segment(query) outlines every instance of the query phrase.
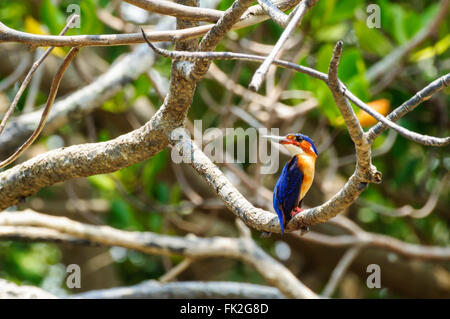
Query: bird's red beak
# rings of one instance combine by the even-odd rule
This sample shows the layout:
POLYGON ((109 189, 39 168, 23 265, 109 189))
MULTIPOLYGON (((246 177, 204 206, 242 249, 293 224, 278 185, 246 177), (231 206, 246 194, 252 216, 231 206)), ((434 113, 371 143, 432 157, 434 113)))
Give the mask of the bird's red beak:
POLYGON ((292 140, 285 138, 281 140, 280 141, 279 143, 284 145, 289 144, 294 144, 298 143, 294 140, 292 140))
POLYGON ((276 141, 277 141, 281 144, 292 144, 292 140, 288 139, 284 136, 278 136, 268 135, 264 135, 263 138, 270 139, 276 141))

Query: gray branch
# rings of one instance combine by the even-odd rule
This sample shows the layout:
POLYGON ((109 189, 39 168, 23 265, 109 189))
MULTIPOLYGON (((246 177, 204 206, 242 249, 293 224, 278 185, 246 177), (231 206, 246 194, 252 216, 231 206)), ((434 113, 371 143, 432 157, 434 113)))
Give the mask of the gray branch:
POLYGON ((254 284, 230 282, 176 282, 163 284, 156 281, 151 280, 132 286, 90 291, 69 296, 70 299, 151 299, 155 298, 174 299, 199 299, 220 298, 235 299, 233 298, 246 299, 279 299, 283 298, 278 289, 272 287, 254 284))
POLYGON ((215 257, 224 257, 238 259, 251 265, 265 278, 268 283, 278 288, 288 298, 317 298, 318 296, 295 277, 286 267, 266 253, 250 238, 229 238, 223 237, 201 238, 191 235, 184 237, 161 235, 149 232, 133 232, 120 230, 107 226, 95 226, 76 222, 64 217, 55 217, 27 210, 22 212, 3 212, 0 216, 0 235, 2 227, 8 227, 9 235, 5 237, 11 236, 12 227, 33 227, 26 230, 30 233, 37 227, 41 237, 45 237, 44 232, 50 229, 49 239, 55 239, 55 231, 70 237, 59 236, 60 241, 68 240, 72 242, 76 239, 81 240, 86 240, 92 243, 110 246, 119 246, 140 251, 147 254, 170 255, 175 254, 192 258, 215 257))

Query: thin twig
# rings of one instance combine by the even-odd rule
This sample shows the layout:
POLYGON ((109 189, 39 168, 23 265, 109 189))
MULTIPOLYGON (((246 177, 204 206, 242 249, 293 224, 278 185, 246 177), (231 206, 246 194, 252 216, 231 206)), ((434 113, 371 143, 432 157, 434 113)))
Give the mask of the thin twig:
POLYGON ((76 55, 80 49, 75 47, 71 49, 63 61, 54 77, 50 90, 46 105, 42 113, 40 122, 35 130, 31 136, 9 157, 0 163, 0 169, 8 165, 17 159, 36 139, 38 137, 44 126, 48 115, 50 111, 57 93, 62 76, 72 60, 76 55))
MULTIPOLYGON (((450 73, 434 81, 424 89, 402 105, 402 110, 394 110, 391 116, 385 117, 373 109, 362 101, 346 88, 344 84, 339 81, 340 85, 340 92, 344 95, 357 106, 366 112, 380 122, 367 133, 369 143, 372 143, 375 136, 385 130, 379 126, 382 125, 391 128, 406 138, 423 145, 432 146, 444 146, 450 144, 450 137, 446 137, 442 138, 420 134, 409 130, 398 125, 394 121, 410 111, 423 101, 427 99, 433 94, 450 85, 450 73)), ((246 54, 229 52, 198 52, 176 51, 171 51, 155 47, 145 36, 146 43, 157 53, 166 57, 178 60, 185 60, 192 61, 206 59, 211 60, 215 59, 226 60, 233 60, 235 59, 253 61, 261 61, 265 59, 264 57, 246 54)), ((307 67, 301 66, 290 62, 274 59, 272 63, 279 66, 309 75, 328 83, 329 80, 327 75, 323 73, 307 67)))
POLYGON ((192 264, 193 260, 190 258, 185 258, 184 260, 171 269, 169 271, 159 278, 159 282, 162 283, 166 283, 173 280, 180 274, 184 271, 192 264))
MULTIPOLYGON (((264 251, 250 238, 229 238, 223 237, 201 238, 194 236, 181 237, 162 235, 149 232, 135 232, 125 231, 106 226, 97 226, 80 223, 63 217, 57 217, 41 214, 29 210, 21 212, 3 212, 0 216, 0 235, 3 226, 30 226, 30 230, 37 227, 42 233, 47 229, 53 232, 51 238, 55 238, 54 231, 70 237, 56 236, 56 238, 66 238, 73 242, 77 240, 86 240, 91 243, 112 246, 119 246, 143 252, 148 254, 169 255, 181 255, 192 258, 213 257, 227 257, 241 260, 251 265, 271 284, 277 287, 286 297, 297 298, 319 298, 316 294, 297 279, 287 268, 264 251)), ((10 228, 9 236, 14 236, 10 228)))
POLYGON ((22 57, 21 61, 18 66, 14 68, 14 71, 0 82, 0 91, 4 91, 5 90, 15 83, 24 74, 28 67, 31 59, 30 57, 30 53, 29 52, 25 52, 24 56, 22 57))
MULTIPOLYGON (((386 118, 387 119, 392 122, 396 122, 405 115, 415 109, 418 105, 427 100, 434 94, 449 86, 450 84, 450 73, 448 73, 435 80, 429 84, 424 88, 415 94, 415 95, 391 112, 386 118)), ((368 141, 371 142, 389 127, 391 127, 382 123, 376 123, 367 133, 368 141)), ((446 138, 448 142, 449 137, 446 138)))
POLYGON ((358 255, 361 250, 361 246, 354 246, 347 250, 339 261, 337 265, 334 269, 321 295, 324 297, 331 297, 348 268, 354 260, 358 255))
MULTIPOLYGON (((353 103, 377 120, 382 124, 396 131, 401 135, 406 138, 420 144, 428 146, 444 146, 450 144, 450 137, 446 137, 442 138, 420 134, 409 130, 401 126, 390 120, 389 115, 387 118, 382 115, 370 107, 346 89, 342 89, 348 92, 344 93, 353 103)), ((450 73, 441 78, 443 82, 447 87, 450 82, 450 73)))
MULTIPOLYGON (((2 133, 5 126, 9 118, 14 111, 20 98, 31 80, 34 73, 41 64, 54 48, 53 46, 47 49, 37 61, 33 63, 33 65, 26 76, 14 98, 11 104, 3 118, 0 124, 0 134, 2 133)), ((80 16, 74 14, 71 19, 67 23, 59 35, 60 36, 64 35, 70 27, 73 22, 80 16)))
POLYGON ((270 66, 273 62, 296 27, 300 24, 303 17, 310 8, 316 4, 318 0, 304 0, 297 6, 299 7, 295 9, 296 11, 278 40, 273 49, 261 65, 257 70, 253 76, 251 81, 249 85, 249 89, 253 91, 258 91, 265 76, 268 71, 270 66))
MULTIPOLYGON (((112 34, 94 35, 62 36, 44 35, 39 35, 22 32, 12 29, 0 22, 0 42, 19 42, 35 46, 53 46, 57 47, 68 46, 72 47, 77 46, 102 46, 125 45, 136 44, 144 42, 144 40, 141 33, 112 34)), ((150 40, 156 42, 177 41, 191 39, 201 37, 210 31, 214 25, 204 25, 202 26, 178 30, 148 32, 147 35, 150 40)), ((239 21, 231 29, 238 29, 258 24, 270 18, 259 5, 250 7, 239 21)), ((301 0, 278 0, 273 3, 281 10, 288 10, 297 4, 301 0)))

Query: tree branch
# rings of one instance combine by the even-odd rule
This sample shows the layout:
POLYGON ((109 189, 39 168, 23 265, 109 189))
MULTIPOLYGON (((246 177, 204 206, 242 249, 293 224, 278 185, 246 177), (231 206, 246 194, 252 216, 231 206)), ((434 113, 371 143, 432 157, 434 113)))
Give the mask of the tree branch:
MULTIPOLYGON (((60 82, 65 71, 71 62, 75 57, 79 50, 78 48, 72 48, 66 56, 56 73, 52 82, 52 83, 45 107, 42 113, 40 121, 37 127, 30 137, 9 157, 1 162, 0 163, 0 169, 8 165, 17 159, 37 138, 44 127, 47 118, 52 106, 58 90, 60 82)), ((6 114, 4 120, 8 120, 6 114)))
POLYGON ((278 299, 283 298, 278 289, 272 287, 245 283, 231 282, 176 282, 163 284, 156 281, 151 280, 132 286, 90 291, 69 296, 70 299, 151 299, 156 298, 161 299, 206 299, 210 298, 227 299, 233 298, 244 299, 278 299))
MULTIPOLYGON (((391 112, 386 118, 392 122, 396 122, 405 115, 416 108, 418 105, 427 100, 434 94, 449 86, 450 84, 450 73, 447 74, 437 79, 415 94, 415 95, 391 112)), ((383 123, 378 123, 370 129, 367 133, 368 140, 371 142, 389 127, 383 123)), ((444 139, 448 142, 450 138, 448 137, 444 139)))
POLYGON ((258 91, 270 66, 273 62, 280 51, 296 27, 300 24, 303 17, 309 9, 315 5, 318 0, 303 0, 294 11, 293 15, 285 29, 275 45, 271 52, 257 70, 253 76, 251 81, 249 85, 249 89, 253 91, 258 91))
MULTIPOLYGON (((14 111, 20 98, 31 80, 33 75, 38 68, 55 47, 49 47, 33 64, 31 68, 27 74, 8 109, 3 118, 0 124, 0 134, 2 133, 9 118, 14 111)), ((68 21, 66 25, 60 33, 60 36, 65 34, 71 25, 79 16, 74 14, 71 19, 68 21)))
MULTIPOLYGON (((120 90, 133 81, 152 66, 154 62, 154 52, 148 49, 146 45, 140 45, 130 53, 122 55, 105 73, 101 75, 93 82, 73 93, 56 101, 53 106, 47 120, 45 131, 53 131, 72 120, 79 119, 88 114, 101 105, 120 90)), ((32 134, 39 121, 41 115, 41 111, 36 111, 20 115, 10 121, 2 135, 0 135, 0 156, 4 157, 10 154, 11 150, 18 147, 19 142, 24 140, 28 136, 32 134)))
POLYGON ((321 295, 325 297, 331 297, 339 284, 342 278, 345 274, 348 268, 356 257, 357 257, 362 247, 354 246, 356 247, 349 248, 342 257, 332 273, 329 280, 326 285, 321 295))
MULTIPOLYGON (((32 226, 47 229, 71 236, 72 240, 77 239, 87 240, 93 243, 110 246, 120 246, 150 254, 167 255, 175 254, 192 258, 213 257, 227 257, 241 260, 251 265, 272 285, 276 286, 286 297, 295 298, 317 298, 317 295, 304 285, 286 268, 256 245, 251 238, 227 238, 223 237, 201 238, 194 236, 180 237, 163 235, 147 232, 131 232, 119 230, 108 226, 95 226, 76 222, 64 217, 55 217, 37 213, 29 210, 22 212, 3 212, 0 216, 0 226, 32 226)), ((60 237, 63 241, 64 236, 60 237)))
POLYGON ((270 17, 273 21, 279 25, 284 28, 288 25, 289 20, 289 16, 287 15, 276 7, 271 1, 272 0, 257 0, 258 3, 263 9, 270 17))
MULTIPOLYGON (((114 34, 104 35, 55 36, 49 35, 39 35, 18 31, 10 28, 0 22, 0 43, 5 42, 19 42, 34 46, 53 46, 57 47, 66 46, 102 46, 125 45, 136 44, 144 42, 144 40, 141 33, 114 34)), ((151 42, 159 42, 184 40, 201 37, 211 30, 214 25, 206 25, 181 30, 167 31, 155 31, 146 33, 151 42)), ((259 5, 252 7, 243 15, 241 20, 235 24, 233 29, 238 29, 254 25, 269 19, 267 15, 259 5)), ((281 10, 288 10, 297 4, 301 0, 278 0, 273 3, 281 10)))
MULTIPOLYGON (((340 91, 351 101, 357 106, 379 121, 383 124, 396 131, 404 137, 423 145, 434 146, 444 146, 450 144, 450 137, 442 138, 419 134, 402 127, 382 115, 362 101, 347 89, 343 83, 338 80, 340 87, 340 91)), ((228 52, 194 52, 170 51, 155 47, 147 38, 147 43, 156 53, 175 60, 185 60, 189 61, 202 60, 212 60, 214 59, 229 60, 235 59, 253 61, 261 61, 265 59, 264 57, 253 55, 228 52)), ((290 62, 275 59, 272 63, 279 66, 309 75, 328 83, 328 76, 323 73, 307 67, 300 66, 290 62)), ((433 82, 441 80, 433 89, 434 93, 449 85, 449 79, 450 73, 433 82)), ((368 139, 368 142, 372 143, 374 139, 368 139)), ((418 102, 418 104, 427 98, 425 98, 418 102)))
POLYGON ((20 286, 6 280, 0 278, 0 299, 56 299, 57 297, 37 287, 24 285, 20 286))
POLYGON ((174 16, 178 18, 187 19, 193 21, 201 21, 216 22, 222 17, 223 13, 222 11, 213 9, 205 8, 192 7, 188 5, 184 5, 163 0, 123 0, 133 5, 148 11, 152 13, 157 13, 167 15, 174 16))

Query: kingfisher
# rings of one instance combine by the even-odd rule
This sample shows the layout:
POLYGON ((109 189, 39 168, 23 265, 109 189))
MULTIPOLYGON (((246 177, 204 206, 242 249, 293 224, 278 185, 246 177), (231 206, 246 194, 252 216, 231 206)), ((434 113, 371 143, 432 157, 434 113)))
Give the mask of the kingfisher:
POLYGON ((285 136, 263 136, 266 138, 276 140, 289 151, 292 157, 285 165, 277 182, 273 192, 273 205, 279 219, 282 235, 287 224, 293 216, 303 211, 301 208, 303 199, 310 188, 314 178, 315 164, 318 154, 318 152, 311 138, 305 135, 298 133, 293 133, 285 136))

